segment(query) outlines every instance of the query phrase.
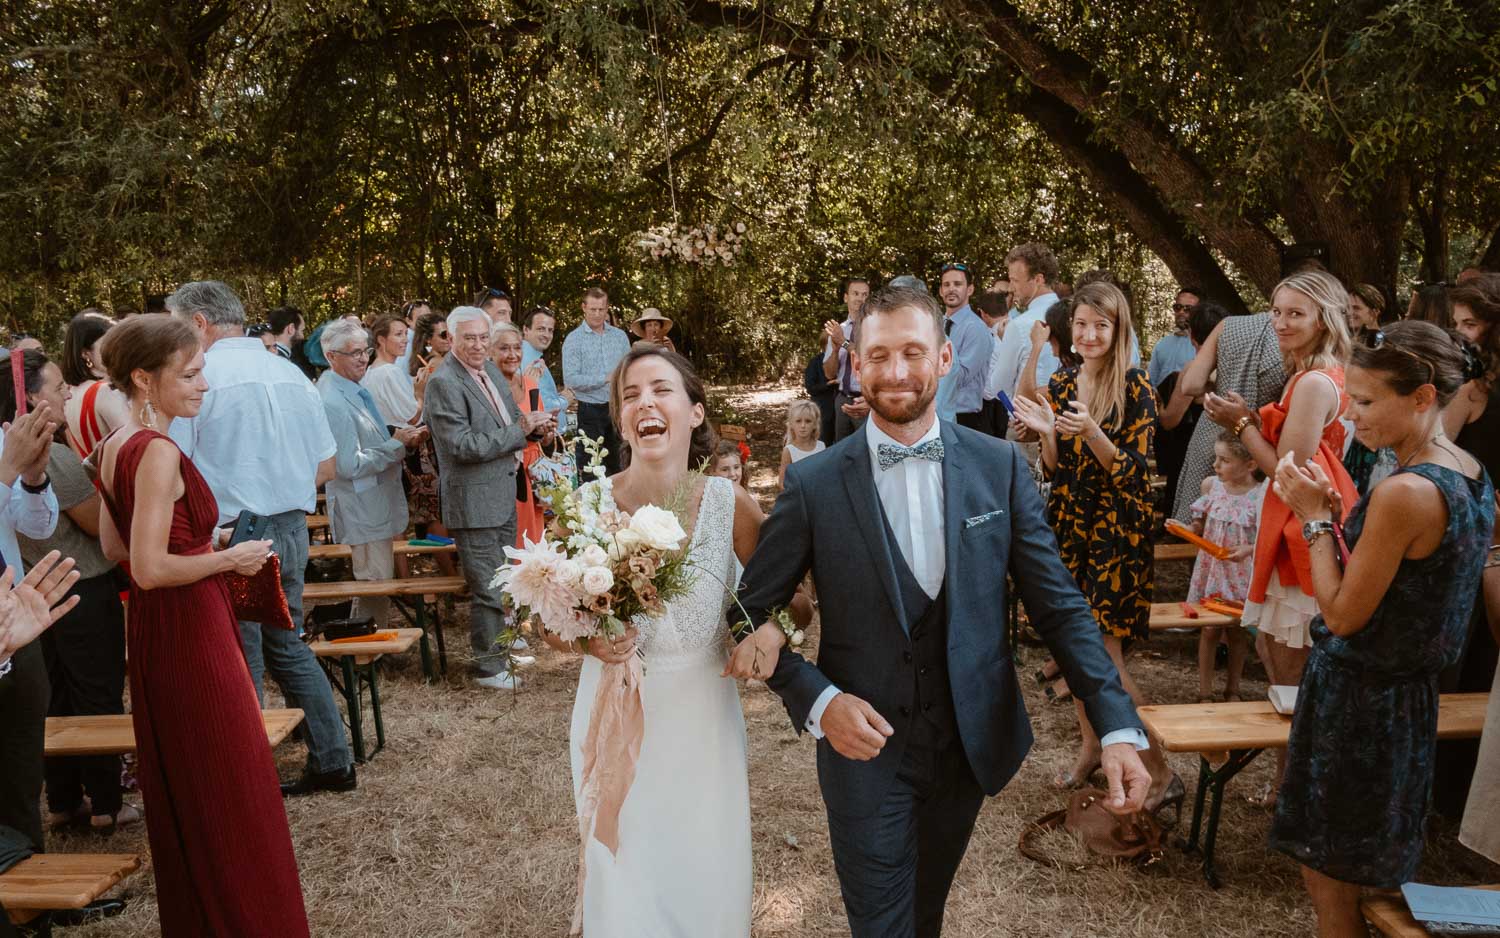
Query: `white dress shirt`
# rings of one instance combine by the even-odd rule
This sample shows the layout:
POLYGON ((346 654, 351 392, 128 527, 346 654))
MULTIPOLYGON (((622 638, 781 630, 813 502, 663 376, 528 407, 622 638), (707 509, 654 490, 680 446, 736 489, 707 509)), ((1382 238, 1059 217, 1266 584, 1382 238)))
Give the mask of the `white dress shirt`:
MULTIPOLYGON (((885 471, 879 466, 878 447, 881 443, 905 446, 880 430, 874 420, 866 421, 866 435, 877 494, 902 557, 925 593, 934 600, 941 590, 946 570, 944 511, 945 505, 942 463, 908 457, 885 471)), ((842 691, 831 683, 814 703, 809 712, 806 728, 817 739, 822 739, 821 718, 829 703, 842 691)), ((1144 733, 1134 729, 1125 729, 1106 734, 1100 745, 1131 741, 1139 750, 1149 747, 1144 733)), ((936 420, 914 446, 939 438, 941 423, 936 420)))
MULTIPOLYGON (((1005 320, 998 320, 989 328, 995 337, 992 344, 990 357, 983 394, 985 400, 996 400, 999 391, 1004 389, 1001 384, 1001 364, 1004 347, 1002 343, 1002 336, 1000 331, 1002 322, 1009 325, 1011 317, 1007 316, 1005 320)), ((1007 396, 1010 396, 1010 391, 1006 390, 1007 396)))
POLYGON ((413 384, 397 364, 378 363, 370 365, 360 383, 370 393, 387 425, 406 428, 411 426, 419 406, 413 391, 413 384))
POLYGON ((258 337, 237 337, 217 340, 205 354, 204 377, 209 386, 197 417, 173 420, 168 432, 203 476, 218 503, 220 525, 235 519, 243 509, 267 516, 299 509, 312 513, 316 506, 316 479, 318 464, 336 454, 336 446, 318 389, 290 361, 266 353, 258 337))
MULTIPOLYGON (((3 564, 12 568, 16 582, 20 581, 24 573, 22 556, 17 539, 17 531, 35 540, 44 540, 51 537, 55 530, 59 513, 58 502, 50 481, 45 490, 39 494, 27 493, 22 487, 22 480, 18 477, 11 486, 0 485, 0 554, 3 558, 3 564)), ((0 453, 4 446, 3 435, 0 435, 0 453)), ((266 355, 262 345, 261 354, 266 355)))
MULTIPOLYGON (((1032 299, 1025 311, 1012 319, 1000 341, 999 362, 996 370, 992 370, 990 381, 994 383, 996 393, 1003 390, 1012 400, 1016 397, 1021 371, 1031 352, 1031 327, 1038 322, 1044 322, 1046 313, 1059 300, 1055 293, 1049 292, 1032 299)), ((1036 376, 1038 388, 1046 388, 1052 374, 1061 364, 1049 348, 1044 348, 1037 363, 1036 376)))

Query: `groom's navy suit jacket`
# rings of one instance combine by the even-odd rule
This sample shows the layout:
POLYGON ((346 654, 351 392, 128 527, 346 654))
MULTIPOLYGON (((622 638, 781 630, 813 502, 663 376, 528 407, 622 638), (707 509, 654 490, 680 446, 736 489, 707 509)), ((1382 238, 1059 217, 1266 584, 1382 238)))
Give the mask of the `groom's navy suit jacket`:
MULTIPOLYGON (((939 427, 945 450, 943 465, 947 663, 959 738, 974 774, 986 794, 995 795, 1018 770, 1033 740, 1006 636, 1007 570, 1021 593, 1031 626, 1042 636, 1099 735, 1141 725, 1102 641, 1088 604, 1062 562, 1037 489, 1017 446, 945 421, 939 427)), ((895 574, 899 548, 886 536, 864 428, 825 452, 787 467, 784 489, 761 530, 759 544, 744 574, 740 597, 753 623, 764 622, 770 610, 788 603, 805 574, 811 569, 820 603, 821 627, 816 665, 790 649, 783 649, 768 686, 782 697, 796 729, 802 733, 814 703, 830 683, 869 702, 895 729, 879 755, 868 763, 845 759, 824 739, 818 743, 818 776, 829 808, 854 818, 873 815, 891 786, 912 728, 916 690, 910 631, 895 574)))

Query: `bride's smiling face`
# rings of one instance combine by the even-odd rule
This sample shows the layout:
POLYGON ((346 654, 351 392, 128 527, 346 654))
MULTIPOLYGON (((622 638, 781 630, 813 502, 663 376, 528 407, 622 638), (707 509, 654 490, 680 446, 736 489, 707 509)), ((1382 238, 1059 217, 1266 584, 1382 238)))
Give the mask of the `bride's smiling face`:
POLYGON ((648 356, 631 363, 623 376, 620 388, 619 428, 624 441, 630 446, 633 459, 685 464, 694 431, 705 419, 704 407, 691 401, 685 389, 682 374, 662 356, 648 356))

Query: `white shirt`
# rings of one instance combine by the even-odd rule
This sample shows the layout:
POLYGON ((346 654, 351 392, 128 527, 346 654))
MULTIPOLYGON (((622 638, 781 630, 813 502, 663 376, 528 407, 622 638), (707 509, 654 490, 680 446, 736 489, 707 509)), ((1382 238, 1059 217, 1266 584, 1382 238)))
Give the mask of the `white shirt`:
MULTIPOLYGON (((27 493, 22 487, 22 481, 19 476, 11 486, 0 485, 0 559, 14 571, 15 581, 19 582, 24 573, 23 560, 17 539, 17 531, 35 540, 46 540, 53 535, 58 519, 59 510, 56 496, 50 482, 41 494, 27 493)), ((3 435, 0 435, 0 453, 4 446, 3 435)), ((261 354, 266 354, 262 345, 261 354)))
POLYGON ((171 423, 169 434, 202 474, 218 502, 220 524, 234 520, 243 509, 267 516, 299 509, 312 513, 316 505, 316 476, 319 463, 335 455, 336 447, 319 392, 291 362, 267 353, 257 337, 235 337, 216 341, 205 354, 204 376, 209 385, 198 415, 191 419, 178 418, 171 423))
POLYGON ((410 427, 418 408, 412 384, 397 364, 377 363, 369 367, 360 383, 374 398, 377 408, 388 425, 399 427, 410 427))
MULTIPOLYGON (((878 448, 880 443, 905 446, 880 430, 874 421, 866 421, 866 433, 875 485, 880 502, 903 559, 926 594, 935 600, 941 589, 946 570, 944 517, 945 497, 941 462, 908 457, 886 471, 879 467, 878 448)), ((829 703, 842 691, 831 683, 814 703, 809 712, 806 728, 817 739, 822 739, 821 718, 829 703)), ((1147 738, 1138 729, 1122 729, 1105 735, 1100 745, 1130 741, 1138 749, 1148 748, 1147 738)), ((933 425, 913 446, 940 438, 940 421, 934 420, 933 425)))
MULTIPOLYGON (((996 398, 1000 390, 1005 390, 1000 383, 1003 346, 1003 337, 1000 332, 1002 321, 1008 325, 1011 317, 1007 316, 1006 320, 998 320, 990 327, 995 340, 992 344, 988 370, 983 392, 984 400, 992 400, 996 398)), ((1006 395, 1010 396, 1011 391, 1007 390, 1006 395)))
MULTIPOLYGON (((992 368, 988 381, 994 384, 995 392, 1003 391, 1012 399, 1016 398, 1021 370, 1031 352, 1031 327, 1038 322, 1044 322, 1046 313, 1059 300, 1055 293, 1049 292, 1032 299, 1025 311, 1012 319, 999 343, 998 364, 992 368)), ((1061 364, 1047 347, 1039 357, 1036 369, 1037 387, 1045 388, 1052 374, 1061 364)))
POLYGON ((415 335, 415 327, 408 327, 405 350, 402 355, 397 358, 395 363, 401 376, 410 391, 414 384, 414 377, 410 374, 408 365, 412 354, 415 335))

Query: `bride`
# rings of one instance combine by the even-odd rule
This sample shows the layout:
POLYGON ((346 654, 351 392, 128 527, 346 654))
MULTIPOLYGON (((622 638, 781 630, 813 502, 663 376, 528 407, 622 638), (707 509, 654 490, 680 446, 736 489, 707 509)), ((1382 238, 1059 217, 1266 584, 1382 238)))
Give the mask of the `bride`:
MULTIPOLYGON (((634 779, 619 813, 619 847, 615 855, 592 837, 584 847, 583 932, 586 938, 691 938, 750 935, 752 884, 746 732, 736 685, 725 673, 729 642, 726 621, 729 591, 755 547, 763 514, 748 492, 724 478, 689 475, 712 451, 704 387, 685 358, 654 346, 636 346, 625 357, 611 377, 611 413, 630 456, 628 468, 607 480, 618 508, 629 513, 647 504, 671 505, 690 480, 682 520, 695 577, 688 593, 672 603, 660 619, 639 619, 619 640, 587 642, 571 723, 570 748, 575 800, 581 788, 583 748, 603 664, 627 662, 640 648, 646 669, 641 691, 645 727, 634 779)), ((746 641, 764 643, 767 660, 774 661, 781 643, 766 625, 746 641)), ((811 609, 799 600, 792 608, 804 626, 811 609)), ((547 635, 547 641, 558 649, 583 650, 547 635)))

